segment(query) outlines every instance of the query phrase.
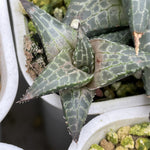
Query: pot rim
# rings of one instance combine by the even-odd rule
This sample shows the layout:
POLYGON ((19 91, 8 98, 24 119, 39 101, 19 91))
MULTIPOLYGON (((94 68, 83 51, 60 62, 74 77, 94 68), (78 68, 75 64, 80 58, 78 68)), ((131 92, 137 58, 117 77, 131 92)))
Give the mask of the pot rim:
POLYGON ((1 0, 0 3, 0 26, 0 58, 1 62, 0 66, 1 72, 1 82, 0 101, 0 122, 2 121, 7 114, 11 107, 13 103, 14 102, 18 87, 18 69, 15 51, 12 35, 12 34, 9 17, 7 2, 6 0, 1 0))
POLYGON ((7 144, 7 143, 0 142, 0 149, 5 150, 3 149, 8 150, 23 150, 23 149, 18 147, 11 144, 7 144))
MULTIPOLYGON (((102 130, 103 133, 101 133, 101 134, 106 134, 108 132, 104 133, 103 130, 101 129, 104 129, 105 130, 108 126, 113 124, 114 122, 114 127, 117 128, 118 128, 117 122, 122 121, 126 122, 122 125, 124 126, 128 125, 132 125, 135 119, 135 123, 133 124, 140 123, 144 120, 149 121, 149 119, 150 105, 146 106, 144 106, 129 108, 117 110, 109 112, 107 112, 94 118, 90 121, 84 126, 83 127, 80 133, 79 139, 77 144, 73 140, 72 143, 70 145, 68 150, 83 150, 87 149, 87 147, 85 148, 86 143, 89 147, 93 141, 92 137, 94 137, 94 133, 95 135, 97 131, 100 134, 100 130, 102 130)), ((113 129, 111 128, 109 127, 109 129, 113 129)), ((99 141, 101 140, 99 139, 98 139, 99 141)), ((94 144, 93 142, 92 144, 94 144)))

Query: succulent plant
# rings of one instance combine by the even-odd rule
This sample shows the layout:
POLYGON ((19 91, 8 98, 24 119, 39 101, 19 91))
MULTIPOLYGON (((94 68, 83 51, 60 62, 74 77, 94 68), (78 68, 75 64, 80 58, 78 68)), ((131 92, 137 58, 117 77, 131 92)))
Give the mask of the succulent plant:
POLYGON ((111 142, 116 145, 117 143, 118 145, 118 136, 116 132, 112 130, 108 132, 106 136, 107 140, 111 142))
MULTIPOLYGON (((61 99, 65 117, 68 128, 73 140, 77 141, 79 136, 80 131, 86 119, 91 102, 92 103, 94 95, 94 90, 98 88, 104 87, 132 74, 139 70, 145 69, 150 67, 150 52, 142 49, 137 56, 135 53, 134 48, 127 45, 132 38, 128 29, 118 32, 114 32, 128 25, 127 17, 123 11, 122 3, 118 0, 109 1, 103 0, 72 0, 69 6, 65 17, 62 23, 32 3, 25 0, 20 0, 24 8, 34 24, 41 38, 48 62, 49 62, 42 73, 37 77, 31 87, 27 89, 26 93, 18 103, 23 103, 35 97, 37 97, 55 92, 59 92, 61 99), (98 37, 92 37, 101 34, 103 34, 98 37), (111 31, 114 33, 105 34, 111 31)), ((141 7, 141 9, 145 9, 145 7, 141 7)))
POLYGON ((92 144, 89 150, 104 150, 104 148, 103 148, 97 144, 93 144, 93 146, 92 144))
POLYGON ((147 138, 138 138, 136 141, 136 146, 137 150, 146 150, 150 149, 150 140, 147 138))
POLYGON ((106 150, 131 150, 129 149, 136 150, 149 150, 150 148, 150 144, 149 133, 148 133, 150 130, 150 123, 148 122, 143 122, 145 123, 136 124, 132 126, 124 126, 119 128, 117 132, 116 132, 112 129, 105 135, 104 139, 100 139, 100 142, 96 141, 100 144, 92 144, 89 150, 99 150, 101 147, 105 149, 106 150))

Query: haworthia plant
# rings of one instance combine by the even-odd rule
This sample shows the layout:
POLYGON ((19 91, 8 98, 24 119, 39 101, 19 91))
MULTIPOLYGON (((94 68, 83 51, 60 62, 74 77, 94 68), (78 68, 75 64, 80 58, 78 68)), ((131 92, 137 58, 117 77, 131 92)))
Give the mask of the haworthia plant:
POLYGON ((131 38, 128 31, 126 30, 115 33, 104 34, 96 39, 90 39, 94 35, 108 31, 109 31, 119 26, 127 26, 127 21, 123 13, 123 9, 120 0, 112 0, 114 1, 106 0, 90 0, 86 1, 76 0, 72 0, 68 11, 63 23, 58 21, 44 11, 35 6, 31 3, 24 0, 19 0, 22 2, 23 6, 34 23, 41 37, 49 63, 42 73, 38 77, 27 91, 25 95, 19 102, 20 103, 27 101, 32 98, 48 94, 54 92, 59 92, 64 112, 65 117, 68 127, 73 139, 77 141, 81 129, 87 116, 89 107, 93 99, 94 93, 94 89, 102 87, 110 84, 135 72, 138 70, 150 67, 150 55, 149 51, 142 50, 139 56, 134 56, 134 48, 122 44, 128 44, 131 38), (76 30, 75 30, 68 26, 75 19, 79 20, 76 30))
POLYGON ((139 40, 142 36, 146 30, 149 23, 150 11, 149 13, 150 7, 150 1, 148 0, 122 0, 123 5, 126 13, 128 16, 129 25, 134 38, 135 48, 137 56, 138 54, 139 48, 140 42, 139 44, 139 40))
POLYGON ((76 44, 77 32, 70 27, 64 24, 57 20, 53 17, 47 13, 43 10, 33 4, 33 3, 22 0, 20 0, 27 13, 30 17, 35 25, 36 28, 41 38, 43 45, 44 46, 48 61, 50 62, 61 50, 68 49, 74 49, 76 44))
POLYGON ((101 33, 103 33, 111 29, 122 26, 126 26, 128 25, 126 15, 124 14, 122 5, 120 1, 120 0, 77 0, 72 0, 69 7, 66 15, 64 19, 64 23, 70 25, 74 19, 79 19, 80 21, 81 26, 84 31, 89 37, 92 36, 97 35, 101 33))
POLYGON ((91 91, 86 88, 81 88, 79 89, 75 89, 63 90, 60 94, 62 102, 62 105, 64 109, 64 113, 66 120, 67 125, 68 123, 68 128, 70 133, 75 141, 77 141, 79 136, 80 131, 87 117, 88 111, 91 104, 93 100, 94 95, 94 91, 91 91))
POLYGON ((139 56, 135 56, 134 54, 134 50, 133 48, 126 45, 122 45, 118 43, 113 42, 101 39, 94 39, 90 41, 95 52, 95 67, 94 78, 90 84, 87 86, 91 89, 96 89, 100 87, 103 87, 112 83, 123 78, 132 74, 138 70, 145 68, 150 66, 150 53, 142 52, 141 51, 139 56))

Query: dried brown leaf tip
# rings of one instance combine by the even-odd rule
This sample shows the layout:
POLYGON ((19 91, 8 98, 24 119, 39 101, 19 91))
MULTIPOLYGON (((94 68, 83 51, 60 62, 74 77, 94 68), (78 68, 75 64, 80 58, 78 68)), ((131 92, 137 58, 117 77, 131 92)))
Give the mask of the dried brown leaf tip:
POLYGON ((133 32, 134 39, 135 45, 135 51, 137 56, 139 52, 140 41, 138 40, 142 37, 143 33, 141 33, 133 32))

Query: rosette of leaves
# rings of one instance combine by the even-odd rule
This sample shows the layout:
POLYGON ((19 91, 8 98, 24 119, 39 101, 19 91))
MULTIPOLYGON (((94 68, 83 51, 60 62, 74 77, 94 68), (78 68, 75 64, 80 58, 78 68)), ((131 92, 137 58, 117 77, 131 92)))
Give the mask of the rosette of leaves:
MULTIPOLYGON (((55 92, 59 92, 63 108, 67 126, 73 140, 77 141, 79 136, 80 131, 86 119, 91 102, 92 103, 95 89, 106 86, 110 84, 134 73, 138 70, 143 69, 146 67, 150 67, 150 53, 145 51, 141 51, 139 56, 135 56, 133 48, 124 44, 128 43, 130 39, 129 30, 125 30, 120 32, 105 34, 97 38, 89 39, 89 36, 95 35, 94 32, 99 31, 103 33, 104 28, 93 24, 89 21, 85 20, 85 24, 89 24, 90 28, 85 31, 83 17, 80 21, 80 15, 77 14, 80 23, 77 25, 79 26, 76 30, 70 27, 67 23, 63 23, 57 20, 43 10, 40 9, 32 3, 25 0, 20 0, 27 13, 32 20, 41 38, 48 62, 49 62, 42 73, 37 77, 32 85, 27 89, 26 93, 18 103, 23 103, 33 98, 48 94, 55 92)), ((121 4, 118 0, 110 1, 102 1, 99 5, 98 1, 88 0, 90 1, 82 1, 81 5, 90 7, 93 19, 99 21, 105 16, 101 15, 97 17, 98 14, 105 14, 113 12, 109 9, 115 5, 110 5, 110 3, 117 3, 115 10, 122 10, 121 4), (107 6, 109 3, 109 7, 104 11, 101 7, 107 6), (98 9, 94 8, 98 5, 98 9), (96 10, 100 10, 97 14, 96 10)), ((105 28, 105 31, 110 31, 113 27, 115 30, 115 23, 112 27, 111 21, 113 21, 113 16, 110 15, 110 20, 107 22, 111 24, 105 28)), ((70 9, 74 7, 74 0, 70 6, 70 9)), ((120 19, 125 22, 124 18, 121 14, 120 19)), ((68 17, 70 23, 75 19, 73 17, 70 22, 70 17, 68 17)), ((87 10, 82 9, 78 12, 83 12, 87 10)), ((75 9, 79 9, 76 6, 75 9)), ((77 1, 79 5, 79 0, 77 1)), ((66 22, 68 22, 66 17, 66 22)))

